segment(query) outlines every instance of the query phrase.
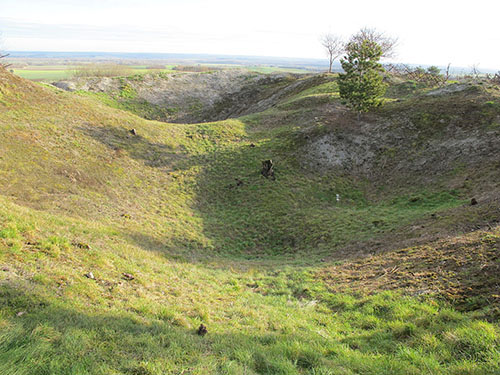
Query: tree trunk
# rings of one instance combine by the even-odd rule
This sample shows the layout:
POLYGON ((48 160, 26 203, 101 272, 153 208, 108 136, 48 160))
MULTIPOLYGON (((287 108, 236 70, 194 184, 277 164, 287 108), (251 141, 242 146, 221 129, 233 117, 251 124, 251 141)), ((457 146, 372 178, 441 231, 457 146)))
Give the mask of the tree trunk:
POLYGON ((274 180, 275 180, 274 169, 273 170, 274 165, 272 161, 273 160, 265 160, 263 161, 262 162, 262 166, 261 173, 264 177, 273 179, 274 180))

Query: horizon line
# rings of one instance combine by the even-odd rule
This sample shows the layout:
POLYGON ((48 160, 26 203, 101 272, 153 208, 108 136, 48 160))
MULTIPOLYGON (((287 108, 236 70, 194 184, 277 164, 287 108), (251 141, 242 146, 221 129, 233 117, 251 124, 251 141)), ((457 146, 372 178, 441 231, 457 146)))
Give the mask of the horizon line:
MULTIPOLYGON (((323 65, 328 67, 328 62, 327 58, 311 57, 310 58, 304 57, 277 56, 259 55, 248 55, 221 53, 167 52, 144 52, 122 51, 79 51, 45 50, 4 50, 5 53, 20 53, 73 54, 97 54, 136 55, 170 55, 200 57, 227 58, 253 58, 281 60, 289 60, 314 62, 319 65, 323 65)), ((383 64, 408 65, 413 66, 420 66, 425 67, 436 66, 440 68, 446 68, 448 64, 417 63, 395 62, 383 62, 383 64)), ((459 70, 470 69, 471 67, 460 66, 460 65, 455 66, 451 63, 450 67, 454 70, 459 70)), ((500 70, 497 68, 486 67, 481 69, 486 73, 495 72, 500 70)), ((335 60, 334 65, 340 65, 340 60, 335 60)), ((17 57, 9 56, 7 58, 15 58, 17 57)), ((53 57, 45 57, 49 59, 53 57)))

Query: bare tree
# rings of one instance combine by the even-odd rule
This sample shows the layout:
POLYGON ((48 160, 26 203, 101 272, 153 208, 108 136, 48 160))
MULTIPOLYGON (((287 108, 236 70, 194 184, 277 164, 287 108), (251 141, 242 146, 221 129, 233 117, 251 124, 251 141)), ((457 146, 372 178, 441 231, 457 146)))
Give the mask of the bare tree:
MULTIPOLYGON (((5 68, 9 67, 12 64, 2 63, 0 61, 0 67, 5 68)), ((4 58, 8 56, 10 55, 8 54, 2 54, 0 51, 0 59, 4 58)))
POLYGON ((445 74, 443 82, 443 86, 447 81, 448 83, 448 81, 450 77, 450 69, 451 63, 448 63, 445 74))
POLYGON ((500 85, 500 71, 499 71, 493 76, 489 76, 488 78, 489 82, 494 83, 492 84, 500 85))
POLYGON ((481 74, 481 73, 478 68, 479 66, 479 64, 473 64, 470 69, 472 69, 471 70, 470 74, 472 78, 476 81, 478 81, 479 77, 481 74))
POLYGON ((332 71, 333 62, 341 55, 343 54, 345 45, 343 40, 340 36, 328 33, 323 35, 320 40, 322 45, 325 49, 327 53, 329 60, 329 73, 333 72, 332 71))
MULTIPOLYGON (((0 59, 2 59, 8 56, 10 55, 8 54, 2 53, 1 48, 0 50, 0 59)), ((12 64, 10 64, 0 62, 0 67, 6 68, 12 64)), ((0 46, 2 43, 2 37, 0 32, 0 46)))
POLYGON ((424 83, 433 86, 437 85, 442 86, 446 84, 450 77, 450 68, 451 64, 448 65, 443 74, 437 66, 432 66, 425 69, 419 66, 417 67, 413 67, 403 64, 385 64, 384 67, 386 73, 392 76, 399 77, 408 80, 424 83))
POLYGON ((380 46, 382 50, 382 58, 391 58, 396 55, 395 50, 398 42, 398 38, 390 37, 381 32, 380 32, 373 28, 365 27, 361 29, 349 39, 349 43, 353 43, 352 42, 361 44, 364 41, 374 42, 380 46))

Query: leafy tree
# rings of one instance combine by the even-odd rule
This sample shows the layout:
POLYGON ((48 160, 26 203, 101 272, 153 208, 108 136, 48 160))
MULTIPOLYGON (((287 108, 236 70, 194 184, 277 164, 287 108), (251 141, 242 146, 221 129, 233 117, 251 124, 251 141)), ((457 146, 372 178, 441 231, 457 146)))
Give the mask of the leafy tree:
POLYGON ((420 66, 419 66, 414 69, 414 73, 419 76, 422 76, 426 74, 426 72, 424 68, 420 66))
POLYGON ((360 113, 381 105, 386 86, 383 82, 383 77, 381 73, 385 70, 379 62, 382 54, 382 48, 375 42, 367 40, 363 40, 360 42, 351 42, 346 45, 346 56, 341 59, 341 64, 345 73, 339 75, 339 83, 340 97, 345 100, 350 107, 358 112, 358 119, 360 113))
POLYGON ((433 76, 440 76, 441 74, 441 73, 440 69, 436 66, 431 66, 427 68, 427 73, 433 76))

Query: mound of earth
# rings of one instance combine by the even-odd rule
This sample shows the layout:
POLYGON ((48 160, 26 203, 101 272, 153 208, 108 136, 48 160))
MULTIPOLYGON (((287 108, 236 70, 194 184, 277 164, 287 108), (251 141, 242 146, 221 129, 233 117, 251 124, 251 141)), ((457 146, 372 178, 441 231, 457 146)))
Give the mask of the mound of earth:
POLYGON ((357 121, 354 115, 341 106, 330 106, 328 112, 321 118, 322 126, 321 132, 313 128, 308 134, 300 150, 303 163, 307 168, 314 168, 324 173, 339 171, 366 177, 372 182, 386 184, 390 182, 398 186, 408 184, 435 182, 447 175, 449 181, 464 183, 475 180, 480 173, 485 174, 484 185, 479 190, 495 190, 499 188, 498 179, 491 178, 491 174, 498 175, 500 168, 499 152, 500 148, 500 134, 498 130, 500 119, 497 108, 488 93, 470 85, 463 85, 462 89, 439 89, 440 95, 425 95, 408 100, 404 103, 397 102, 389 103, 382 110, 362 117, 361 121, 357 121))
POLYGON ((386 290, 399 289, 416 296, 428 294, 444 297, 455 305, 467 310, 488 306, 493 309, 496 316, 500 318, 500 300, 498 275, 500 271, 500 226, 491 230, 472 232, 465 236, 442 239, 422 246, 399 249, 391 252, 386 252, 369 257, 355 258, 344 263, 326 268, 319 273, 319 277, 323 278, 331 290, 338 292, 352 291, 358 293, 374 293, 386 290))
POLYGON ((78 78, 53 83, 56 87, 69 91, 83 91, 108 95, 119 102, 131 104, 148 104, 162 114, 155 119, 168 122, 181 123, 192 123, 223 120, 229 118, 262 111, 274 105, 281 98, 293 89, 298 76, 289 74, 264 74, 254 73, 242 70, 224 70, 199 73, 181 73, 167 74, 161 73, 112 78, 104 77, 78 78))

